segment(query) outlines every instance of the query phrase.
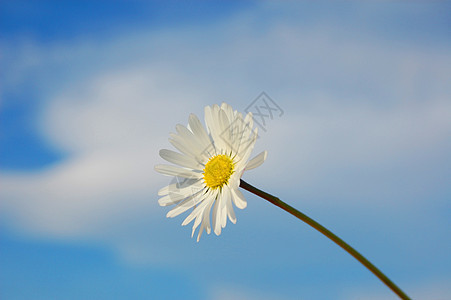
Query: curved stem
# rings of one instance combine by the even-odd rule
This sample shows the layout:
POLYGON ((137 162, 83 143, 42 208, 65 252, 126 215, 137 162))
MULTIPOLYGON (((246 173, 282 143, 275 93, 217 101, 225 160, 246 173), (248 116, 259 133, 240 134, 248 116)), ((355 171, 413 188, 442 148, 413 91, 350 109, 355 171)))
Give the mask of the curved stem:
POLYGON ((316 229, 334 242, 355 258, 376 276, 388 287, 402 299, 410 299, 405 293, 374 265, 362 255, 339 237, 317 222, 301 212, 277 198, 249 184, 241 179, 240 182, 240 187, 264 199, 281 208, 316 229))

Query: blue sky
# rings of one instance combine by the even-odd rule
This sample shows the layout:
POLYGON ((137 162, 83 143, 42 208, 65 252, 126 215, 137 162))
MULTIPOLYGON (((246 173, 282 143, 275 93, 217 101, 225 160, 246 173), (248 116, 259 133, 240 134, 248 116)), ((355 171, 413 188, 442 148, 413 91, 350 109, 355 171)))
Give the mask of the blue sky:
POLYGON ((229 224, 220 236, 204 235, 199 243, 190 238, 190 228, 180 226, 183 218, 165 219, 167 209, 157 206, 157 191, 171 180, 154 172, 153 165, 163 163, 157 152, 162 148, 171 148, 167 139, 177 123, 186 124, 190 112, 202 118, 204 106, 226 101, 242 112, 264 90, 285 112, 267 123, 254 152, 269 151, 264 165, 243 175, 245 180, 274 194, 324 224, 364 254, 414 298, 451 299, 450 221, 451 133, 451 77, 450 2, 319 2, 315 3, 226 1, 195 2, 103 1, 1 1, 0 6, 0 293, 1 299, 150 299, 395 299, 391 292, 347 254, 303 223, 247 192, 248 208, 237 212, 237 225, 229 224))

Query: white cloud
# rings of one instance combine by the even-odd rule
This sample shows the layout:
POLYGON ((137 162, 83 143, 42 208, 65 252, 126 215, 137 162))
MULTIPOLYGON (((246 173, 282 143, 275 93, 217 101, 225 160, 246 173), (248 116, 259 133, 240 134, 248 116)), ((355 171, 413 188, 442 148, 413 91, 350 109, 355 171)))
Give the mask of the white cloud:
POLYGON ((148 157, 149 151, 157 151, 156 148, 149 147, 133 151, 103 152, 91 153, 78 157, 74 157, 46 170, 30 174, 10 174, 1 176, 2 186, 2 214, 11 217, 11 224, 40 235, 56 236, 61 238, 68 237, 92 236, 103 230, 108 230, 108 226, 120 221, 124 218, 131 218, 139 212, 145 209, 150 215, 153 210, 154 202, 151 196, 155 189, 149 182, 158 181, 152 170, 155 160, 148 157), (128 159, 132 155, 135 159, 128 159))
MULTIPOLYGON (((275 120, 269 129, 269 133, 262 134, 265 143, 269 141, 273 152, 281 154, 283 157, 296 158, 287 160, 272 159, 268 161, 274 167, 281 164, 299 167, 296 180, 308 181, 316 187, 321 184, 315 174, 319 172, 326 172, 331 169, 370 168, 375 171, 389 167, 399 163, 415 165, 416 159, 423 159, 434 160, 430 157, 433 153, 444 157, 446 153, 448 138, 451 128, 451 103, 445 99, 439 99, 425 103, 420 103, 413 105, 396 104, 388 108, 381 107, 377 104, 367 103, 355 103, 347 105, 341 105, 332 97, 311 97, 312 104, 303 105, 301 109, 289 112, 279 120, 275 120)), ((289 185, 294 183, 288 180, 289 185)))
POLYGON ((105 74, 93 79, 84 86, 58 96, 52 101, 42 116, 42 130, 55 146, 71 153, 83 153, 102 149, 107 152, 111 149, 137 147, 153 144, 156 138, 167 136, 167 132, 173 129, 172 123, 183 116, 186 120, 185 112, 189 110, 196 101, 197 96, 182 79, 177 79, 179 74, 161 69, 154 69, 135 68, 124 70, 120 69, 111 74, 105 74), (175 89, 172 82, 177 84, 175 89))

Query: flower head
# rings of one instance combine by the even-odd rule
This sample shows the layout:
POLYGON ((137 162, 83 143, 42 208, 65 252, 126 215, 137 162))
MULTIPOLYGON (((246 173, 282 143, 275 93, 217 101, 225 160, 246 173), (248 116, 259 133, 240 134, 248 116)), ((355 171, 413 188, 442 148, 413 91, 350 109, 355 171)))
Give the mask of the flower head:
POLYGON ((241 113, 234 111, 230 105, 223 102, 221 106, 215 105, 205 107, 205 116, 206 130, 202 125, 197 117, 192 113, 189 117, 188 127, 178 124, 176 128, 177 134, 172 133, 169 142, 182 153, 164 149, 160 151, 160 157, 176 165, 155 165, 155 170, 166 175, 175 176, 173 182, 159 191, 159 205, 164 206, 175 205, 175 207, 167 213, 167 217, 174 217, 188 210, 192 209, 181 225, 186 225, 194 221, 192 236, 200 224, 197 242, 205 229, 209 235, 212 227, 216 235, 220 235, 221 231, 226 225, 228 219, 233 223, 237 223, 232 203, 238 208, 243 209, 247 206, 247 202, 238 188, 243 172, 260 166, 266 158, 266 150, 250 160, 249 159, 257 138, 257 129, 253 129, 252 112, 243 117, 241 113), (210 226, 210 212, 212 214, 210 226))

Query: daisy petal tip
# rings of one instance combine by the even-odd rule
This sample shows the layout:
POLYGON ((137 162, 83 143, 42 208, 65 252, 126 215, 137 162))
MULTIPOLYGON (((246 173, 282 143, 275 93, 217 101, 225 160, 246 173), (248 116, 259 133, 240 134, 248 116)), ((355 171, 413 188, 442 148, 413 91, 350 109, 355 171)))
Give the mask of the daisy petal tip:
POLYGON ((217 228, 215 228, 214 232, 218 237, 221 233, 221 227, 220 226, 217 228))
POLYGON ((170 151, 167 149, 162 149, 160 150, 159 151, 159 156, 164 159, 165 159, 165 154, 166 154, 170 151))
POLYGON ((161 174, 166 175, 160 171, 162 170, 160 169, 164 168, 162 164, 158 164, 154 166, 154 171, 155 171, 161 174))
POLYGON ((262 164, 263 164, 266 159, 267 155, 267 151, 264 151, 262 152, 250 160, 248 162, 245 169, 248 170, 250 170, 258 167, 262 164))
POLYGON ((172 210, 170 211, 166 214, 167 219, 168 218, 174 218, 176 216, 172 210))
POLYGON ((245 209, 247 206, 247 202, 243 201, 245 202, 242 201, 238 202, 238 200, 235 204, 237 208, 241 209, 245 209))

